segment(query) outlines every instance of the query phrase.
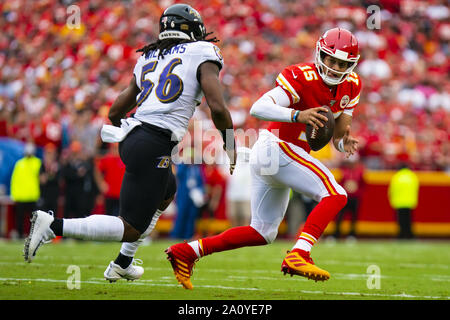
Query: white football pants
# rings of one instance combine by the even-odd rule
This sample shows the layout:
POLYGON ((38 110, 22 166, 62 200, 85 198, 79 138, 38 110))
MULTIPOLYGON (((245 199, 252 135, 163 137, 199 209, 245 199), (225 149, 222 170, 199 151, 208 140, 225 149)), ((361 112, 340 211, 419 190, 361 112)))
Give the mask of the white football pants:
POLYGON ((250 164, 252 179, 252 194, 251 203, 252 217, 250 225, 262 235, 268 243, 272 243, 276 238, 279 226, 283 220, 289 201, 290 188, 319 202, 322 198, 334 195, 346 195, 346 191, 338 184, 330 171, 321 162, 310 155, 303 149, 291 143, 284 142, 268 131, 262 130, 250 153, 250 164))

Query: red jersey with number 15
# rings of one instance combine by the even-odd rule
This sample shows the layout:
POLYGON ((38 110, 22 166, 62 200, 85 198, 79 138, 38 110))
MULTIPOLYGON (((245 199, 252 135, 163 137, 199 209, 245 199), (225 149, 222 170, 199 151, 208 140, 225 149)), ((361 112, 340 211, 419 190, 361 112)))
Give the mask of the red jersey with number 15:
MULTIPOLYGON (((351 115, 355 107, 359 101, 362 85, 359 76, 353 72, 348 75, 347 79, 332 90, 327 86, 318 73, 314 63, 302 63, 287 67, 279 74, 276 80, 276 84, 284 90, 290 99, 291 105, 290 107, 300 111, 325 105, 330 107, 335 119, 339 117, 344 112, 351 115)), ((289 142, 301 147, 309 153, 311 149, 308 144, 306 138, 306 125, 302 123, 278 122, 271 122, 267 129, 284 141, 289 142)))

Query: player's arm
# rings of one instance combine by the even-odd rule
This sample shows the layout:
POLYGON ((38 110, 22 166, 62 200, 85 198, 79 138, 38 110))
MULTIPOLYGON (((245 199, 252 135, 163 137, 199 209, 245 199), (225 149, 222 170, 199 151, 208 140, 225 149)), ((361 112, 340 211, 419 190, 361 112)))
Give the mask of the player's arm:
POLYGON ((129 84, 129 85, 126 89, 121 92, 112 105, 109 112, 108 117, 114 126, 121 126, 120 120, 126 117, 126 114, 133 109, 136 105, 136 97, 141 91, 136 84, 135 75, 132 79, 129 84))
POLYGON ((236 154, 234 137, 233 122, 229 110, 228 110, 223 96, 219 78, 219 66, 212 62, 204 62, 199 67, 199 74, 198 78, 207 103, 210 109, 212 120, 217 129, 221 132, 224 142, 224 148, 231 162, 230 173, 233 172, 236 159, 236 154))
POLYGON ((277 86, 266 93, 255 102, 250 110, 250 114, 256 118, 268 121, 287 122, 298 122, 313 125, 317 130, 319 126, 323 126, 322 120, 327 121, 326 117, 318 113, 320 111, 327 111, 326 107, 321 107, 313 108, 301 111, 291 108, 291 102, 287 94, 282 88, 277 86))
POLYGON ((352 116, 345 113, 342 113, 336 120, 335 124, 335 128, 333 138, 333 143, 335 147, 338 151, 346 153, 346 157, 353 155, 357 151, 358 145, 358 140, 350 135, 350 129, 352 120, 352 116))
POLYGON ((346 107, 342 114, 336 119, 335 124, 335 128, 333 138, 333 143, 336 149, 341 152, 345 153, 346 157, 349 157, 354 154, 357 150, 359 141, 354 137, 350 135, 350 129, 352 121, 352 115, 354 110, 356 106, 359 102, 362 85, 361 81, 359 77, 356 73, 353 73, 348 76, 348 81, 352 81, 351 82, 354 87, 355 95, 346 107))

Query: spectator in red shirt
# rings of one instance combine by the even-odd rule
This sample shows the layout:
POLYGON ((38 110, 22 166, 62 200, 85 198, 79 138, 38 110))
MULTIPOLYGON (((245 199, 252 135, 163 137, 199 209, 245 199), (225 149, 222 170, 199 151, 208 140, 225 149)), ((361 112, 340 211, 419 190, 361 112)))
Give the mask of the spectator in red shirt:
POLYGON ((15 116, 13 125, 11 127, 11 131, 12 137, 19 140, 23 142, 34 142, 33 136, 32 133, 32 123, 30 119, 30 117, 25 110, 19 110, 16 114, 15 116))
POLYGON ((120 205, 119 200, 122 181, 125 171, 125 166, 120 158, 118 148, 118 143, 109 144, 109 152, 106 154, 97 161, 97 165, 95 171, 95 177, 100 190, 104 196, 105 203, 106 214, 111 215, 118 216, 119 214, 120 205))
POLYGON ((219 220, 223 220, 227 219, 226 214, 226 186, 227 182, 225 176, 220 172, 220 168, 215 164, 205 165, 203 167, 208 203, 207 209, 211 214, 213 218, 219 220))
POLYGON ((37 139, 36 143, 41 146, 45 146, 51 144, 55 146, 60 153, 62 145, 62 133, 61 114, 61 110, 56 106, 52 106, 48 111, 42 118, 40 122, 40 134, 37 139))

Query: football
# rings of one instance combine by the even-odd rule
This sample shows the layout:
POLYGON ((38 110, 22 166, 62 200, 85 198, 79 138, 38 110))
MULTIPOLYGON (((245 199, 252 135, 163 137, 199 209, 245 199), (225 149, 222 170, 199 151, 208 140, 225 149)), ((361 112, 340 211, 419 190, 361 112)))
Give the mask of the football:
POLYGON ((306 135, 307 141, 310 147, 313 151, 317 151, 321 149, 326 145, 327 145, 334 133, 335 121, 333 114, 330 108, 327 107, 328 111, 327 112, 321 111, 318 113, 325 115, 328 119, 324 126, 319 128, 318 130, 312 126, 308 124, 306 126, 306 135))

